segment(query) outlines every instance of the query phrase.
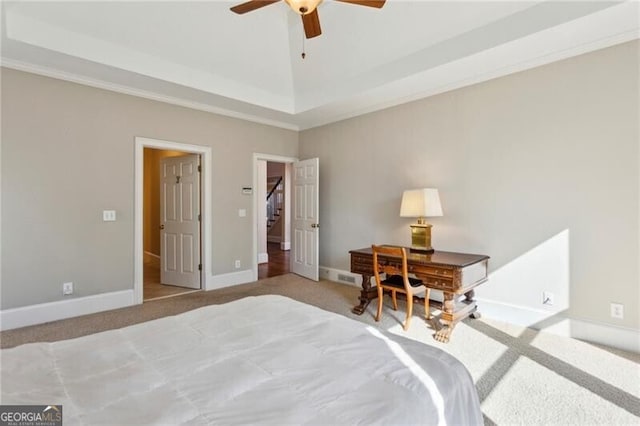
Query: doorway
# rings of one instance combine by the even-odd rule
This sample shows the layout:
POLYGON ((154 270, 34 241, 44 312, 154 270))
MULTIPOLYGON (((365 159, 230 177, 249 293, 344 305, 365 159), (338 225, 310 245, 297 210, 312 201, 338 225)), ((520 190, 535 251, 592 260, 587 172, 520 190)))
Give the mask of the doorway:
POLYGON ((143 301, 165 298, 201 290, 200 205, 200 155, 182 151, 148 148, 144 149, 144 205, 143 234, 144 240, 143 301))
MULTIPOLYGON (((211 191, 212 169, 211 148, 202 146, 139 137, 135 137, 134 213, 134 293, 135 303, 141 303, 149 298, 145 293, 144 284, 146 275, 149 280, 161 282, 154 277, 154 273, 159 276, 160 267, 145 271, 145 264, 154 262, 161 265, 161 253, 153 253, 148 248, 149 236, 145 245, 145 184, 152 185, 145 182, 145 160, 149 161, 155 152, 149 151, 145 157, 145 149, 152 149, 158 151, 171 151, 179 153, 174 155, 194 154, 200 160, 200 200, 199 205, 201 209, 193 214, 199 214, 199 242, 190 247, 197 247, 200 255, 199 264, 196 265, 198 280, 197 290, 202 289, 206 290, 212 287, 210 258, 212 237, 211 233, 212 223, 209 213, 211 209, 211 191)), ((180 181, 177 177, 188 179, 184 173, 171 177, 180 181)), ((164 294, 156 297, 170 297, 172 294, 164 294)), ((179 294, 183 294, 181 289, 172 289, 179 294)), ((168 154, 165 158, 172 158, 168 154)), ((155 224, 157 232, 159 226, 155 224)))
POLYGON ((289 254, 291 246, 290 232, 290 202, 289 198, 290 188, 289 178, 291 167, 287 162, 259 160, 257 165, 258 183, 257 187, 258 197, 266 198, 266 206, 264 210, 258 211, 258 220, 256 224, 258 228, 258 279, 273 277, 289 273, 289 254))
POLYGON ((290 175, 290 164, 282 162, 268 161, 258 163, 258 179, 265 181, 258 185, 259 197, 266 193, 266 210, 258 212, 259 216, 265 216, 264 220, 260 217, 257 225, 261 234, 259 238, 258 269, 258 279, 266 278, 285 274, 289 272, 290 234, 290 202, 288 194, 290 186, 288 179, 290 175))
POLYGON ((297 158, 255 153, 254 158, 254 179, 253 183, 254 193, 254 250, 253 248, 254 258, 253 270, 254 280, 285 274, 290 271, 291 227, 291 176, 292 164, 297 161, 297 158))

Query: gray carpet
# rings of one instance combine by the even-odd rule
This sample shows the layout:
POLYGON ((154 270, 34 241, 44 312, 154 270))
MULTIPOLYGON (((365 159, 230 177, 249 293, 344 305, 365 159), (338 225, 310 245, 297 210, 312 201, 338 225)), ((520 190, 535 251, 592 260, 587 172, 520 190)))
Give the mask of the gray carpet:
POLYGON ((410 330, 403 332, 401 325, 404 315, 404 305, 400 302, 399 311, 392 311, 390 301, 386 298, 382 321, 378 323, 374 322, 375 306, 371 305, 361 317, 350 313, 350 308, 356 303, 359 292, 357 288, 327 281, 316 283, 290 274, 253 283, 207 292, 193 293, 172 298, 153 301, 137 306, 19 329, 0 332, 0 347, 5 348, 36 341, 51 341, 67 339, 175 314, 207 305, 223 303, 243 297, 264 294, 281 294, 427 344, 438 347, 453 355, 465 364, 474 379, 481 401, 486 424, 511 425, 640 425, 640 355, 484 319, 465 321, 457 326, 449 344, 438 343, 432 338, 433 330, 423 321, 424 310, 416 306, 410 330))

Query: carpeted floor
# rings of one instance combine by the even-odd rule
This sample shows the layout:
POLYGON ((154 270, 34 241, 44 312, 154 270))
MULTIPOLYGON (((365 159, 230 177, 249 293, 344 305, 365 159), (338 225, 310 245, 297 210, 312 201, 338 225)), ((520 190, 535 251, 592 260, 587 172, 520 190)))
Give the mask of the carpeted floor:
POLYGON ((400 303, 398 312, 390 309, 390 300, 386 299, 382 321, 376 324, 373 304, 362 316, 353 315, 350 310, 356 303, 359 292, 357 288, 327 281, 316 283, 290 274, 209 292, 201 292, 148 302, 141 305, 65 320, 0 333, 0 346, 6 348, 30 342, 63 340, 175 314, 207 305, 224 303, 244 297, 265 294, 281 294, 427 344, 438 347, 452 354, 464 363, 473 377, 482 403, 485 424, 512 425, 640 425, 640 355, 484 319, 465 321, 457 326, 450 343, 442 344, 432 338, 433 330, 421 319, 424 312, 418 307, 414 308, 415 317, 409 330, 405 333, 400 325, 404 315, 404 306, 400 303))

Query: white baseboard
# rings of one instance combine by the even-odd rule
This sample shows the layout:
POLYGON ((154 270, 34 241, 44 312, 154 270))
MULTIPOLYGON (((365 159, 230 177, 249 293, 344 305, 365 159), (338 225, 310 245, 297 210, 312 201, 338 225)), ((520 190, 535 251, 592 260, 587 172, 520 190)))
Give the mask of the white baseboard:
POLYGON ((323 266, 319 266, 319 274, 320 278, 348 285, 355 286, 362 289, 362 276, 359 274, 355 274, 350 272, 323 266))
POLYGON ((280 249, 286 251, 291 249, 291 242, 289 241, 284 241, 280 243, 280 249))
MULTIPOLYGON (((561 336, 579 339, 629 351, 640 353, 640 330, 620 327, 578 319, 566 318, 555 318, 552 324, 546 326, 543 322, 553 315, 557 316, 561 314, 515 305, 485 299, 477 298, 479 310, 484 317, 507 323, 531 328, 561 336)), ((360 275, 346 271, 328 267, 319 266, 320 278, 344 284, 361 288, 362 279, 360 275), (354 282, 347 281, 344 277, 355 277, 354 282)), ((442 297, 440 292, 433 291, 430 299, 442 301, 442 297)))
POLYGON ((634 352, 640 353, 640 330, 633 329, 566 317, 561 313, 556 313, 533 309, 529 307, 513 305, 486 299, 477 298, 479 310, 484 317, 521 326, 528 327, 560 336, 574 338, 634 352), (554 315, 553 321, 544 321, 548 319, 554 315))
POLYGON ((149 257, 158 259, 162 258, 160 256, 150 252, 146 251, 144 251, 144 255, 149 257))
POLYGON ((161 257, 157 255, 150 252, 145 251, 143 254, 143 262, 146 263, 154 265, 158 267, 160 267, 161 261, 161 257))
POLYGON ((0 330, 8 330, 68 318, 109 310, 130 306, 134 304, 134 293, 131 289, 83 297, 71 298, 71 299, 45 303, 10 309, 0 311, 0 330))
POLYGON ((252 270, 244 270, 240 271, 210 276, 206 281, 205 286, 205 290, 211 290, 218 289, 240 284, 248 283, 254 281, 253 274, 252 270))
POLYGON ((269 262, 269 257, 268 253, 258 253, 258 264, 267 263, 269 262))

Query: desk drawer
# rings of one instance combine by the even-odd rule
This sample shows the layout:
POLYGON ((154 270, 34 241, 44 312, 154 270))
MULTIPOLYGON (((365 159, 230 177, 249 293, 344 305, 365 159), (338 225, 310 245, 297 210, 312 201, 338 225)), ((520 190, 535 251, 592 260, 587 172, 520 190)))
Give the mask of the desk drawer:
POLYGON ((444 278, 427 276, 425 280, 427 287, 440 290, 449 291, 455 291, 457 288, 453 280, 444 278))
POLYGON ((363 256, 352 255, 351 260, 351 272, 363 274, 368 275, 373 275, 373 266, 371 257, 363 256))
POLYGON ((441 267, 422 266, 418 265, 419 266, 409 265, 407 270, 411 273, 429 275, 436 277, 451 278, 454 276, 453 269, 449 269, 441 267))

